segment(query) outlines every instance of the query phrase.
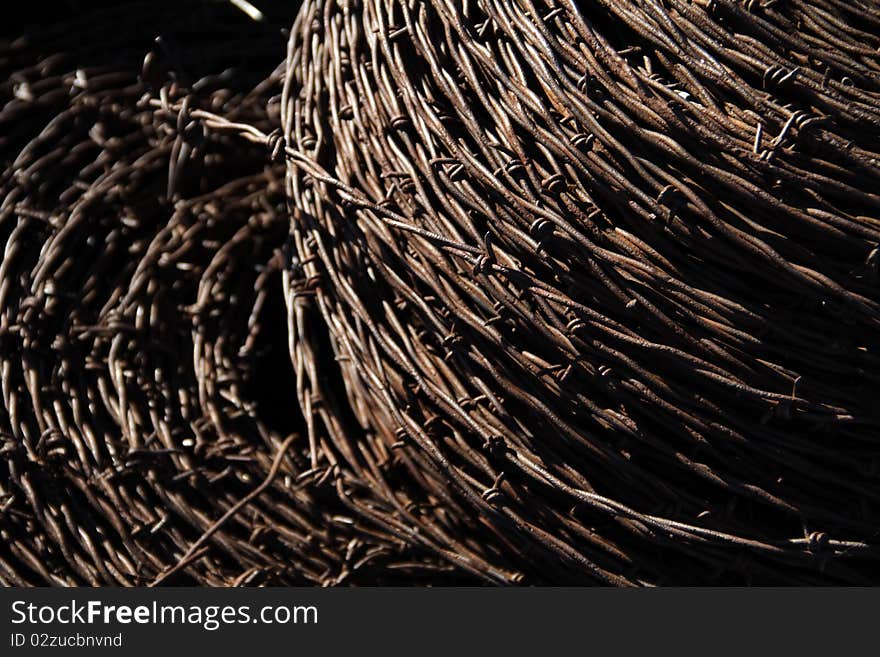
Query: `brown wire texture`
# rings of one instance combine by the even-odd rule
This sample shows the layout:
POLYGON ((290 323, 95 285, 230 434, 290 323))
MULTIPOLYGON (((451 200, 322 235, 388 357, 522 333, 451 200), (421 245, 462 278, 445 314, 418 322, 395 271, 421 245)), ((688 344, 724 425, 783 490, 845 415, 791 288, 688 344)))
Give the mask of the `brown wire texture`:
MULTIPOLYGON (((59 68, 50 56, 22 69, 15 41, 0 58, 0 67, 19 66, 2 89, 0 231, 6 243, 0 274, 3 476, 0 485, 0 580, 7 584, 462 584, 875 584, 880 546, 880 211, 880 3, 869 0, 305 0, 290 31, 284 62, 217 71, 230 19, 205 20, 184 42, 215 72, 197 79, 183 71, 192 57, 161 40, 136 72, 59 68)), ((269 30, 253 26, 234 52, 273 53, 269 30)))

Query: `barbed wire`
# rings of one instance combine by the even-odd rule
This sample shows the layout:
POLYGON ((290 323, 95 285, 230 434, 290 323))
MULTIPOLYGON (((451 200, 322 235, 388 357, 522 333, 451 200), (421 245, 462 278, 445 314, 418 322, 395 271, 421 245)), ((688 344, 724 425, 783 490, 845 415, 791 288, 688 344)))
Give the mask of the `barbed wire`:
MULTIPOLYGON (((0 65, 12 74, 0 90, 2 138, 0 307, 3 479, 0 483, 0 577, 5 584, 524 583, 643 585, 682 584, 862 584, 874 582, 878 549, 878 389, 880 208, 880 4, 819 0, 739 1, 307 0, 290 29, 286 60, 272 71, 274 19, 249 20, 233 49, 220 38, 231 26, 213 2, 187 40, 159 40, 142 64, 134 42, 116 65, 85 66, 86 54, 32 55, 22 40, 6 46, 0 65), (252 63, 216 73, 232 52, 252 63)), ((119 30, 91 19, 89 49, 117 41, 119 30)), ((68 30, 34 42, 69 50, 68 30)))

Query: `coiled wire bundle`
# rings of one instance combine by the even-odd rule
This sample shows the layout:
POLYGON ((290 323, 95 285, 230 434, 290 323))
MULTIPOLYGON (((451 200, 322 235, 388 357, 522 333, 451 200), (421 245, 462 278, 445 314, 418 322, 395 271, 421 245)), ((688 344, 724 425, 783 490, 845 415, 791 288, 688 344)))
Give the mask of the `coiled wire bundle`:
POLYGON ((0 181, 0 232, 5 246, 0 272, 0 369, 3 399, 0 414, 0 580, 4 585, 305 584, 446 581, 452 568, 429 553, 411 550, 396 537, 354 521, 334 492, 331 471, 310 466, 307 448, 297 449, 304 422, 296 406, 286 343, 280 255, 288 233, 282 165, 267 163, 264 150, 204 129, 168 107, 176 103, 206 108, 269 131, 278 121, 278 104, 266 101, 279 90, 280 72, 265 79, 284 49, 275 24, 254 25, 211 3, 179 3, 173 10, 150 3, 85 8, 72 46, 67 31, 40 33, 8 43, 2 64, 12 73, 2 90, 3 175, 0 181))
MULTIPOLYGON (((299 395, 306 415, 327 388, 307 331, 328 331, 357 424, 372 429, 384 446, 437 472, 436 498, 451 492, 469 508, 466 533, 500 550, 496 560, 510 579, 557 583, 862 582, 873 578, 878 546, 878 300, 880 69, 877 3, 688 1, 313 0, 302 8, 289 42, 282 120, 288 153, 295 254, 288 271, 294 359, 307 386, 299 395)), ((313 442, 363 466, 345 431, 324 420, 313 442)), ((489 578, 498 576, 468 558, 466 567, 489 578)))
MULTIPOLYGON (((133 74, 106 78, 78 68, 53 77, 47 64, 5 86, 0 125, 33 123, 32 134, 3 139, 2 231, 7 246, 0 271, 4 458, 0 566, 3 583, 243 583, 862 584, 875 582, 878 553, 878 312, 880 128, 880 3, 827 0, 579 0, 307 0, 290 31, 286 60, 260 83, 256 67, 200 78, 180 73, 190 58, 165 44, 133 74)), ((229 52, 270 53, 263 31, 239 50, 212 40, 211 21, 204 21, 198 50, 215 73, 229 52)))

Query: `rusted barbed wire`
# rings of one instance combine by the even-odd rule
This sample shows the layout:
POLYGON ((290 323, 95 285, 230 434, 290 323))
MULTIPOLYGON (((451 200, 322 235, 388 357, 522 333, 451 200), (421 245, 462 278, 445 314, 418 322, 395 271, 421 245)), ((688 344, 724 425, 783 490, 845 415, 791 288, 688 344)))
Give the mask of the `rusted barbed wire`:
MULTIPOLYGON (((303 409, 329 385, 299 326, 318 321, 330 335, 357 422, 407 454, 418 454, 471 510, 474 533, 503 535, 511 563, 530 581, 636 583, 868 581, 877 558, 878 320, 877 264, 880 91, 876 3, 620 1, 313 0, 302 8, 289 40, 282 119, 296 256, 288 270, 288 290, 314 290, 293 305, 293 360, 302 359, 303 409)), ((314 422, 314 430, 354 466, 362 458, 336 426, 314 422)))
MULTIPOLYGON (((0 506, 0 576, 5 584, 352 583, 861 584, 875 582, 878 556, 878 383, 880 200, 874 190, 880 162, 880 3, 830 0, 546 0, 306 0, 290 32, 286 61, 260 83, 247 69, 202 77, 181 74, 190 57, 161 42, 138 71, 61 70, 42 60, 5 86, 0 126, 20 124, 28 130, 0 141, 4 162, 0 219, 7 250, 0 270, 4 467, 0 506)), ((267 34, 258 30, 245 48, 266 62, 267 34)), ((209 22, 201 33, 203 61, 211 63, 213 40, 209 22)))
MULTIPOLYGON (((73 45, 42 33, 10 44, 2 57, 15 71, 2 89, 3 176, 0 180, 0 230, 5 246, 0 272, 0 367, 3 403, 0 412, 0 582, 6 585, 287 584, 395 583, 463 581, 464 576, 409 536, 383 492, 372 492, 356 473, 348 473, 342 488, 337 464, 311 465, 287 355, 281 255, 288 232, 281 165, 267 163, 263 150, 209 131, 186 116, 203 106, 269 131, 277 121, 278 105, 266 101, 280 90, 280 72, 261 81, 284 50, 276 27, 243 25, 236 12, 199 14, 205 3, 180 3, 176 11, 143 3, 125 5, 126 51, 118 50, 119 16, 88 9, 73 45), (376 523, 352 516, 346 497, 369 501, 376 523), (116 54, 88 67, 79 43, 91 50, 106 47, 116 54), (248 59, 235 62, 236 45, 224 37, 237 30, 248 59), (165 43, 151 44, 153 26, 164 24, 165 43), (187 33, 192 20, 199 40, 175 40, 174 34, 187 33), (231 58, 238 68, 217 75, 217 68, 231 58)), ((395 490, 401 503, 421 504, 420 488, 412 484, 395 490)))

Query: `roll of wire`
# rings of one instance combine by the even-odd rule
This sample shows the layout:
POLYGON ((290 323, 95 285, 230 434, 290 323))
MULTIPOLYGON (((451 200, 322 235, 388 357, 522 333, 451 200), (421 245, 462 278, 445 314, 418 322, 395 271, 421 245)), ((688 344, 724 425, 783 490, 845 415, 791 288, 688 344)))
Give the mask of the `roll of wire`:
MULTIPOLYGON (((830 0, 305 0, 289 34, 286 59, 278 68, 278 17, 255 17, 224 3, 200 3, 202 14, 155 14, 137 33, 155 34, 158 24, 192 28, 144 48, 126 39, 118 65, 91 69, 70 59, 28 55, 21 40, 7 45, 0 66, 13 73, 2 89, 3 165, 0 231, 7 243, 0 272, 3 476, 0 486, 0 577, 5 584, 629 584, 875 584, 878 555, 880 266, 880 3, 830 0)), ((95 53, 122 32, 90 19, 95 53)))

